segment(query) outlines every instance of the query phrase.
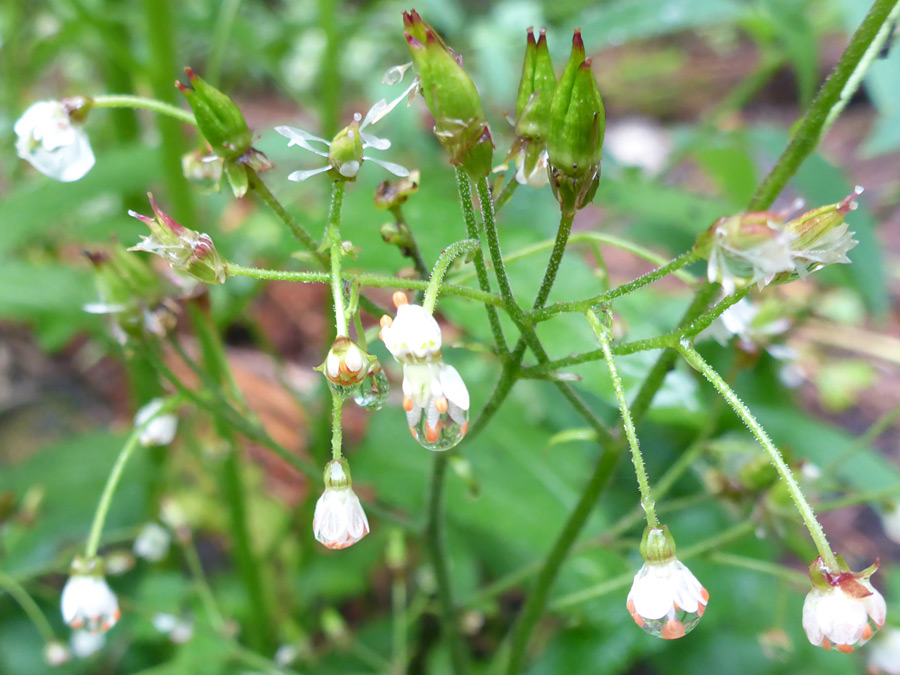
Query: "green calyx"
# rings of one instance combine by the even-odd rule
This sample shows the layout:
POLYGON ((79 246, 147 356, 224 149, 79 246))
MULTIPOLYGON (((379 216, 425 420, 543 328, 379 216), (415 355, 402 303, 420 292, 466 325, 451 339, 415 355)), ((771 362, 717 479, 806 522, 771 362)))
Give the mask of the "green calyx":
POLYGON ((661 564, 669 562, 675 559, 675 555, 676 545, 674 539, 669 532, 667 526, 660 528, 652 528, 648 526, 643 533, 640 549, 641 556, 647 563, 656 564, 661 564))
POLYGON ((833 204, 824 206, 811 210, 784 224, 784 230, 791 238, 791 247, 796 250, 802 250, 810 248, 830 232, 843 224, 846 215, 857 207, 856 199, 863 191, 863 187, 857 187, 843 201, 833 204))
POLYGON ((479 179, 490 174, 493 155, 493 143, 491 133, 483 112, 479 95, 473 81, 461 66, 461 60, 444 42, 431 26, 424 22, 415 10, 404 12, 404 32, 420 81, 420 88, 425 101, 435 120, 435 134, 449 155, 452 164, 463 167, 473 179, 479 179))
POLYGON ((573 40, 573 46, 570 58, 555 91, 550 108, 550 123, 548 149, 551 172, 551 185, 563 209, 569 212, 579 209, 592 200, 599 182, 603 138, 605 131, 605 113, 601 97, 591 69, 591 58, 586 58, 580 31, 576 31, 573 40))
POLYGON ((348 488, 352 486, 349 464, 347 460, 343 458, 339 460, 332 460, 327 463, 323 474, 324 484, 326 489, 341 489, 348 488))
POLYGON ((335 180, 355 181, 360 166, 363 160, 363 146, 359 129, 359 122, 360 116, 356 115, 353 121, 336 135, 331 142, 328 156, 328 160, 332 167, 335 180))
POLYGON ((191 87, 186 86, 180 82, 176 82, 176 86, 186 98, 194 114, 200 131, 217 156, 227 159, 235 159, 241 157, 250 148, 252 136, 245 119, 236 104, 222 92, 210 85, 194 73, 189 67, 184 70, 190 79, 191 87))
POLYGON ((96 556, 88 558, 83 556, 76 556, 73 560, 70 567, 70 574, 74 576, 103 576, 104 572, 104 568, 102 559, 96 556))

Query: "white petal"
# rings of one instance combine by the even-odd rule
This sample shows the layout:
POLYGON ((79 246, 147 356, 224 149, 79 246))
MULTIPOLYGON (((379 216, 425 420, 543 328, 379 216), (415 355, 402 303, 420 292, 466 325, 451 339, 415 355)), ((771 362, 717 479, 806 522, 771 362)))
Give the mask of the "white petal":
POLYGON ((299 144, 311 141, 325 144, 327 146, 331 146, 329 141, 298 128, 287 126, 277 126, 274 130, 278 133, 288 138, 294 144, 299 144))
POLYGON ((641 571, 636 575, 631 591, 631 597, 634 603, 635 612, 644 619, 651 620, 659 620, 674 610, 672 589, 668 578, 657 575, 659 570, 653 570, 651 565, 645 564, 641 571))
POLYGON ((817 589, 813 589, 807 595, 804 601, 802 613, 802 626, 811 644, 817 646, 821 645, 824 636, 818 618, 818 606, 822 597, 822 592, 817 589))
POLYGON ((363 149, 373 148, 379 150, 388 150, 391 146, 391 142, 387 139, 383 139, 361 131, 360 136, 363 142, 363 149))
POLYGON ((470 400, 466 385, 456 369, 452 366, 442 363, 440 367, 440 383, 444 394, 450 401, 463 410, 468 410, 470 405, 470 400))
POLYGON ((360 166, 360 162, 353 160, 354 161, 343 162, 338 169, 339 173, 343 176, 349 178, 355 177, 358 173, 360 166))
POLYGON ((301 170, 290 173, 287 179, 296 182, 302 182, 313 176, 329 171, 332 167, 326 166, 321 168, 310 170, 301 170))
POLYGON ((372 162, 381 166, 393 174, 399 177, 406 177, 410 175, 409 170, 398 164, 364 156, 364 159, 372 162))
POLYGON ((382 79, 382 84, 393 85, 398 84, 403 78, 407 70, 412 66, 412 62, 408 62, 408 63, 391 67, 385 74, 382 79))

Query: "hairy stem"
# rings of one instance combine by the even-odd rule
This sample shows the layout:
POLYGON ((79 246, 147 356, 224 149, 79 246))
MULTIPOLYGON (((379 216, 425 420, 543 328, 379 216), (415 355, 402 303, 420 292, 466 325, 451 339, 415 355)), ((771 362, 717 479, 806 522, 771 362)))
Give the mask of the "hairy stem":
POLYGON ((91 99, 91 107, 96 108, 119 109, 144 109, 174 118, 183 122, 196 126, 196 119, 192 113, 169 103, 149 98, 131 95, 113 95, 96 96, 91 99))
POLYGON ((423 307, 428 312, 433 314, 438 294, 440 292, 443 279, 449 267, 459 256, 480 249, 480 241, 473 239, 468 239, 449 245, 441 254, 430 277, 424 299, 423 307))

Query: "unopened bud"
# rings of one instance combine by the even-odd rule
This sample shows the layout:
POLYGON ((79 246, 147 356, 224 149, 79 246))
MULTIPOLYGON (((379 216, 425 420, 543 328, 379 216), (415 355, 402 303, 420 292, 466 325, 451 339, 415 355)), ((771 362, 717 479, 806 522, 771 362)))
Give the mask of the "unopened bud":
POLYGON ((330 488, 335 489, 351 487, 352 483, 348 460, 344 459, 332 460, 327 463, 324 471, 323 478, 326 489, 330 488))
POLYGON ((640 549, 641 555, 646 562, 657 564, 666 563, 675 558, 676 545, 674 539, 668 530, 667 526, 652 528, 648 526, 643 533, 640 549))
POLYGON ((227 159, 235 159, 241 157, 250 147, 252 136, 243 115, 235 103, 226 95, 200 78, 189 68, 184 68, 190 80, 191 87, 176 81, 176 86, 186 98, 195 116, 198 128, 217 156, 227 159))
POLYGON ((392 210, 405 203, 410 196, 418 191, 420 176, 418 170, 414 170, 406 177, 393 181, 384 181, 377 186, 374 199, 375 207, 380 210, 392 210))

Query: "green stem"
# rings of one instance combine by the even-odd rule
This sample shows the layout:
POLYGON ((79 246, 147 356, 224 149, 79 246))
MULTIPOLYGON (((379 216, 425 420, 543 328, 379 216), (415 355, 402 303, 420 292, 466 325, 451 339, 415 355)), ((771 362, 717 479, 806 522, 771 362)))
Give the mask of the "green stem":
POLYGON ((459 631, 459 624, 453 596, 448 566, 448 559, 443 534, 443 490, 448 456, 444 453, 434 453, 431 472, 428 498, 427 517, 424 534, 425 542, 430 554, 436 582, 441 615, 442 632, 449 645, 453 666, 453 672, 460 675, 468 671, 466 648, 459 631))
POLYGON ((858 67, 872 44, 877 40, 884 24, 899 0, 875 0, 870 10, 854 34, 838 62, 830 74, 797 127, 792 139, 777 163, 756 191, 748 210, 757 211, 768 208, 798 169, 801 164, 816 148, 828 123, 833 120, 831 110, 840 104, 841 95, 851 77, 858 72, 858 67))
POLYGON ((85 548, 85 558, 90 559, 96 557, 104 524, 114 496, 125 467, 137 448, 141 447, 140 440, 141 434, 147 426, 160 416, 168 413, 178 405, 179 398, 170 398, 164 402, 156 412, 147 420, 143 424, 136 426, 128 437, 115 462, 108 478, 96 510, 85 548))
POLYGON ((449 245, 441 254, 430 276, 423 304, 424 309, 431 315, 434 311, 438 294, 441 289, 443 279, 450 265, 460 256, 480 248, 480 242, 476 239, 468 239, 449 245))
POLYGON ((341 421, 342 417, 343 398, 332 391, 333 414, 332 412, 332 459, 335 461, 340 461, 342 457, 342 425, 341 421))
POLYGON ((169 103, 149 98, 130 95, 102 95, 91 98, 91 107, 96 108, 121 109, 144 109, 174 118, 180 121, 196 126, 196 119, 192 113, 169 103))
POLYGON ((506 271, 500 246, 493 205, 488 179, 485 177, 475 184, 481 207, 484 227, 484 232, 498 285, 500 296, 504 301, 506 311, 517 323, 521 322, 524 315, 515 298, 506 271))
POLYGON ((616 466, 619 455, 618 449, 614 446, 610 446, 601 454, 594 472, 583 492, 575 508, 569 517, 546 558, 540 572, 511 635, 508 661, 505 671, 509 675, 517 675, 522 669, 526 656, 526 650, 533 630, 545 608, 549 591, 583 526, 604 489, 616 466))
POLYGON ((722 552, 714 551, 707 556, 711 562, 729 565, 774 576, 801 588, 809 589, 809 577, 807 573, 797 571, 774 563, 722 552))
POLYGON ((326 43, 318 83, 318 92, 320 123, 325 138, 331 138, 338 130, 340 93, 341 89, 340 80, 341 76, 340 59, 344 52, 342 42, 346 36, 342 34, 337 25, 339 0, 318 0, 318 25, 324 34, 326 43))
POLYGON ((211 51, 207 62, 206 73, 206 80, 214 85, 219 85, 219 76, 225 52, 229 45, 229 37, 242 0, 224 0, 221 4, 214 28, 211 51))
POLYGON ((331 286, 335 315, 336 332, 338 337, 346 337, 348 333, 348 323, 343 288, 342 271, 343 244, 339 229, 345 182, 340 180, 333 183, 332 198, 327 229, 327 235, 330 251, 330 258, 331 286))
POLYGON ((503 207, 506 204, 511 200, 519 184, 515 177, 515 172, 513 172, 513 178, 509 181, 506 184, 502 189, 496 199, 494 208, 495 213, 500 211, 503 207))
POLYGON ((201 601, 208 616, 210 623, 215 631, 221 633, 224 629, 225 624, 208 581, 192 537, 188 536, 182 543, 182 548, 188 568, 194 580, 201 601))
POLYGON ((247 172, 250 187, 257 195, 276 215, 290 230, 297 241, 310 253, 315 256, 321 266, 326 269, 328 263, 328 257, 319 250, 318 244, 309 233, 297 221, 276 198, 265 183, 255 171, 249 170, 247 172))
POLYGON ((658 529, 660 525, 656 515, 655 505, 634 424, 629 408, 622 381, 614 362, 610 348, 608 331, 594 311, 586 312, 587 319, 599 341, 609 370, 615 393, 620 408, 625 434, 630 448, 641 497, 641 505, 646 515, 647 523, 650 528, 658 529))
MULTIPOLYGON (((464 216, 468 238, 480 240, 478 227, 472 200, 469 179, 463 168, 457 167, 456 174, 458 193, 464 216)), ((498 352, 502 355, 508 353, 508 348, 499 319, 499 315, 496 307, 492 305, 485 305, 490 326, 498 352)), ((480 248, 474 252, 473 260, 480 289, 483 293, 492 295, 490 282, 488 277, 483 253, 480 248)))
POLYGON ((771 462, 781 477, 807 528, 823 561, 829 570, 836 574, 841 572, 834 554, 827 540, 826 536, 811 507, 780 452, 751 412, 713 367, 707 363, 688 341, 683 341, 678 348, 683 357, 711 383, 749 429, 769 456, 771 462))
POLYGON ((835 510, 864 503, 868 503, 900 495, 900 483, 894 485, 878 489, 854 494, 832 500, 818 505, 819 511, 824 512, 835 510))
POLYGON ((0 588, 4 588, 20 606, 35 626, 45 643, 55 642, 56 637, 50 624, 38 605, 25 588, 14 579, 0 571, 0 588))

